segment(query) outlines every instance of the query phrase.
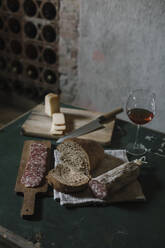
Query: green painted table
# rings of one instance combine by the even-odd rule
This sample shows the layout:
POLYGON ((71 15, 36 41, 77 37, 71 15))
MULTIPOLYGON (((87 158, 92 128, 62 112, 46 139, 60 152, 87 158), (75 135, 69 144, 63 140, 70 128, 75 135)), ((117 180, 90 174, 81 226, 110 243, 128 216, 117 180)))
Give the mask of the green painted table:
MULTIPOLYGON (((165 135, 161 133, 145 128, 141 129, 141 139, 151 150, 147 155, 148 164, 141 171, 140 179, 147 201, 142 203, 122 203, 104 207, 86 207, 70 208, 62 207, 49 196, 37 198, 36 205, 38 214, 30 219, 22 219, 20 216, 20 211, 22 204, 23 197, 15 194, 14 189, 21 155, 24 141, 32 138, 20 136, 20 129, 27 116, 27 115, 0 131, 0 225, 23 237, 24 238, 33 242, 40 240, 41 247, 70 248, 126 248, 144 248, 148 247, 153 248, 160 247, 164 247, 165 241, 165 158, 158 156, 156 153, 164 139, 165 135), (148 141, 150 136, 153 136, 153 141, 148 141)), ((135 126, 128 122, 117 119, 112 142, 108 147, 113 149, 124 148, 128 141, 133 140, 135 135, 135 126)))

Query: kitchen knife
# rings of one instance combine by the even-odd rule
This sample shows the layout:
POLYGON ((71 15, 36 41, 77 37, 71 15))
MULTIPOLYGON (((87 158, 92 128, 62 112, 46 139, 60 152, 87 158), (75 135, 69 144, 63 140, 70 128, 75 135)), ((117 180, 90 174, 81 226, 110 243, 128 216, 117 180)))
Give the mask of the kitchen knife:
POLYGON ((56 144, 58 144, 62 142, 66 139, 68 138, 72 138, 80 136, 91 132, 101 128, 106 128, 102 125, 105 123, 107 123, 111 121, 115 118, 116 114, 123 112, 123 108, 118 108, 114 110, 113 111, 100 116, 96 119, 88 123, 66 135, 60 138, 56 141, 56 144))

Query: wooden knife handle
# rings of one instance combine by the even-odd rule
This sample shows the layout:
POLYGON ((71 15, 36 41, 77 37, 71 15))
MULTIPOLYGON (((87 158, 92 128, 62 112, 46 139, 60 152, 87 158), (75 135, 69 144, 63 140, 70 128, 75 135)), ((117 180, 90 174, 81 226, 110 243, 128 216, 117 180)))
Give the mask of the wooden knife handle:
POLYGON ((35 197, 36 193, 34 192, 29 191, 25 191, 24 194, 24 198, 23 205, 21 211, 21 216, 29 215, 33 215, 34 214, 35 204, 35 197))
POLYGON ((123 108, 118 108, 116 109, 111 112, 105 114, 99 117, 101 123, 109 122, 115 118, 117 114, 121 113, 122 111, 123 113, 123 108))

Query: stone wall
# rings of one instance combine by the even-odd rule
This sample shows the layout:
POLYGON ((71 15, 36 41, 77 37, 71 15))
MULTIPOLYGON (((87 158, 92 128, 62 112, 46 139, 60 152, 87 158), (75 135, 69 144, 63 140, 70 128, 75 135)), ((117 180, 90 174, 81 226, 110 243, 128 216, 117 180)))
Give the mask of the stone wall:
MULTIPOLYGON (((60 49, 60 64, 62 99, 66 102, 99 111, 105 112, 119 106, 125 106, 126 101, 129 93, 132 89, 141 88, 151 89, 157 94, 157 115, 148 126, 164 132, 165 113, 164 109, 165 103, 165 98, 164 96, 165 88, 165 0, 101 0, 82 0, 61 0, 60 21, 61 28, 60 49)), ((125 113, 120 117, 129 120, 125 113)))
POLYGON ((80 9, 79 0, 60 0, 60 24, 59 22, 60 30, 59 53, 59 66, 60 80, 60 84, 62 92, 61 99, 64 103, 65 102, 73 103, 77 94, 78 80, 78 61, 79 35, 79 25, 80 9))

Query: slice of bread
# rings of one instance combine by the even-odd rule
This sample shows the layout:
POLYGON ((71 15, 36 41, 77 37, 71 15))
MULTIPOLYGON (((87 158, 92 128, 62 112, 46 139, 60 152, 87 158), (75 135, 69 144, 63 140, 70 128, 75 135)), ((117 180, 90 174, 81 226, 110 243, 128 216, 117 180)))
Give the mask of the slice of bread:
POLYGON ((101 145, 94 141, 75 138, 73 139, 68 139, 63 142, 57 146, 57 149, 60 154, 60 163, 53 169, 48 173, 47 177, 48 183, 54 187, 58 191, 67 193, 70 192, 76 192, 82 190, 88 183, 91 178, 91 171, 97 167, 99 163, 104 157, 104 150, 101 145))

